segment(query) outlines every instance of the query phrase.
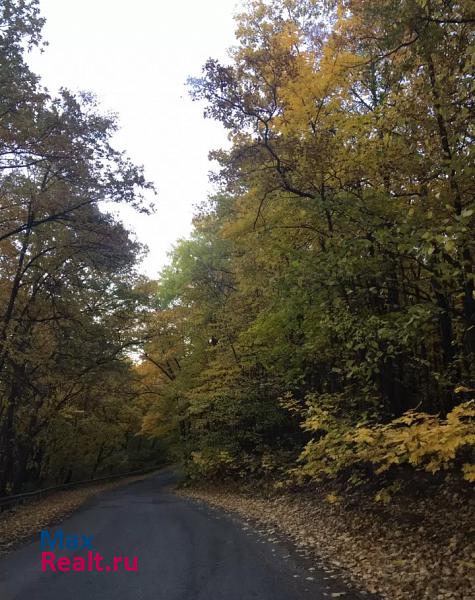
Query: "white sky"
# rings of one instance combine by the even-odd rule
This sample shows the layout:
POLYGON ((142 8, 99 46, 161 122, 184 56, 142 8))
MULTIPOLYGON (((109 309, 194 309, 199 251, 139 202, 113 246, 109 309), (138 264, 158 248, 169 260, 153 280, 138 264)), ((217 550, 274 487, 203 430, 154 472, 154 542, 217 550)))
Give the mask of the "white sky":
POLYGON ((42 15, 48 19, 43 33, 49 45, 43 54, 35 53, 28 59, 33 71, 41 75, 44 84, 54 93, 60 86, 94 92, 105 109, 118 113, 121 129, 116 138, 116 148, 125 149, 134 162, 144 165, 147 178, 155 182, 159 192, 154 201, 158 211, 152 216, 138 215, 127 207, 119 213, 128 229, 135 231, 138 239, 148 245, 150 252, 142 267, 145 273, 154 278, 167 260, 167 254, 174 241, 189 234, 193 206, 204 200, 211 189, 207 173, 212 167, 207 158, 209 150, 227 145, 226 134, 220 124, 202 118, 203 106, 190 100, 185 84, 187 76, 199 76, 203 64, 209 56, 226 59, 226 49, 234 43, 234 23, 232 17, 236 10, 236 0, 40 0, 42 15))

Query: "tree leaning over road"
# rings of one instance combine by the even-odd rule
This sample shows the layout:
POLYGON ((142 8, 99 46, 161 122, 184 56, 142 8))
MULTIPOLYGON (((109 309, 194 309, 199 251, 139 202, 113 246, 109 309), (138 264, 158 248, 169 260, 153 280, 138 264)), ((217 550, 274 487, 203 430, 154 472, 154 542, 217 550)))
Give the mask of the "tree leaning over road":
POLYGON ((128 203, 139 210, 150 211, 141 194, 152 187, 145 179, 141 169, 132 164, 125 154, 111 147, 111 138, 117 127, 114 116, 99 114, 93 96, 86 94, 75 95, 63 88, 58 97, 51 97, 28 67, 24 58, 25 48, 42 44, 40 34, 42 23, 36 1, 23 2, 3 1, 0 11, 0 369, 0 495, 21 489, 25 485, 85 478, 112 468, 127 470, 130 457, 139 445, 133 435, 140 429, 141 411, 135 403, 138 376, 128 353, 140 340, 143 319, 150 301, 146 281, 135 273, 135 264, 143 249, 130 239, 123 226, 98 207, 101 201, 128 203))

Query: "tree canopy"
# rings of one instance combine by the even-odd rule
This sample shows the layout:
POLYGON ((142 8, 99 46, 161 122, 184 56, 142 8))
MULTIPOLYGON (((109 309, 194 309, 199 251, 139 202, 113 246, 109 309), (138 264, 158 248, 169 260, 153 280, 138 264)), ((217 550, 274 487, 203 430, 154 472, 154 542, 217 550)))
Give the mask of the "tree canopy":
POLYGON ((150 435, 167 432, 179 446, 192 473, 209 475, 290 472, 303 479, 336 476, 350 466, 357 472, 382 473, 404 464, 434 472, 459 464, 467 480, 475 478, 469 450, 474 441, 473 406, 475 336, 473 134, 473 5, 469 2, 402 0, 251 0, 237 19, 237 42, 226 63, 208 59, 201 76, 190 80, 192 95, 206 104, 205 115, 222 123, 229 133, 231 150, 211 153, 220 166, 213 178, 218 191, 196 216, 192 238, 178 244, 161 278, 155 326, 161 333, 146 350, 149 372, 162 392, 144 421, 150 435))
POLYGON ((281 483, 341 477, 354 484, 369 476, 397 477, 401 469, 449 472, 473 482, 475 357, 473 98, 473 2, 444 0, 250 0, 237 18, 236 42, 226 63, 209 58, 200 77, 190 79, 190 94, 205 105, 205 115, 220 122, 228 132, 231 148, 210 153, 219 166, 211 177, 216 191, 197 211, 191 238, 178 242, 157 284, 138 274, 137 261, 145 250, 104 207, 112 203, 126 203, 143 212, 153 210, 147 199, 153 187, 139 167, 113 145, 116 117, 101 113, 92 94, 63 91, 51 96, 25 62, 25 52, 42 43, 38 1, 9 0, 0 6, 0 495, 50 482, 67 481, 144 464, 169 449, 183 459, 191 476, 269 477, 281 483))
POLYGON ((150 307, 148 283, 135 270, 143 248, 131 239, 124 226, 98 206, 101 201, 128 203, 141 211, 151 210, 142 193, 152 188, 141 170, 111 144, 117 125, 114 117, 100 113, 91 94, 74 94, 64 88, 56 98, 47 92, 25 62, 25 51, 41 42, 42 21, 36 1, 2 1, 0 11, 0 495, 47 482, 60 482, 133 466, 141 449, 136 435, 141 427, 142 411, 136 400, 140 383, 131 353, 143 337, 144 320, 150 307))

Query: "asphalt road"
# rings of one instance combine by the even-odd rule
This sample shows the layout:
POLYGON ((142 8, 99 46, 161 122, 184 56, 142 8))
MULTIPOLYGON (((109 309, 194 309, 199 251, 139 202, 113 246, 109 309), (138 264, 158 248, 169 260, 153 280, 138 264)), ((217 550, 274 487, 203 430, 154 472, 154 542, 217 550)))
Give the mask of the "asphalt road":
MULTIPOLYGON (((0 559, 0 600, 289 600, 324 600, 333 596, 322 575, 311 572, 282 546, 263 539, 251 528, 221 512, 176 496, 167 489, 175 476, 170 472, 161 472, 145 479, 99 495, 59 525, 48 530, 53 533, 61 529, 65 535, 92 536, 92 551, 105 557, 99 564, 103 571, 60 571, 57 561, 53 563, 58 571, 42 571, 42 553, 39 537, 0 559), (112 567, 115 556, 129 557, 129 566, 133 566, 133 558, 137 557, 137 571, 126 571, 120 562, 116 562, 117 572, 112 567)), ((87 568, 88 548, 56 550, 56 557, 70 557, 61 566, 66 569, 75 557, 83 557, 87 568)), ((75 561, 78 569, 83 561, 75 561)), ((73 546, 74 538, 68 541, 73 546)))

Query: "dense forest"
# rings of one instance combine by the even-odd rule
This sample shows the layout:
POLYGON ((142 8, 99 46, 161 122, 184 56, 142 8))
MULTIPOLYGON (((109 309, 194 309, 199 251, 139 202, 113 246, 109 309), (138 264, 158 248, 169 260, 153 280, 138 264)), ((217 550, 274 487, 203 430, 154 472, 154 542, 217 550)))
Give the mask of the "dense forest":
POLYGON ((193 477, 269 477, 281 484, 344 476, 351 485, 378 474, 398 484, 398 473, 419 470, 439 476, 448 469, 473 482, 474 403, 475 351, 473 109, 473 3, 442 0, 254 0, 237 19, 237 41, 226 64, 209 59, 200 78, 190 80, 191 94, 206 105, 206 116, 222 123, 229 133, 231 149, 210 155, 220 165, 213 176, 216 192, 196 215, 192 237, 178 244, 160 279, 153 340, 144 347, 148 364, 141 365, 158 392, 157 401, 144 419, 144 432, 173 440, 193 477))
POLYGON ((132 356, 144 336, 144 323, 151 304, 147 281, 134 269, 143 249, 131 239, 123 226, 98 206, 100 202, 128 203, 140 210, 150 210, 140 195, 151 186, 145 179, 141 169, 132 164, 126 155, 110 146, 117 125, 113 117, 100 114, 92 95, 75 95, 65 89, 56 97, 51 97, 28 67, 25 58, 27 50, 42 43, 40 36, 43 23, 36 1, 11 0, 0 3, 0 470, 0 495, 46 484, 89 478, 104 472, 127 470, 154 458, 153 442, 137 438, 143 415, 137 398, 139 384, 132 356))
POLYGON ((153 186, 123 152, 114 149, 115 117, 101 114, 91 94, 49 94, 26 64, 27 49, 41 44, 42 19, 35 0, 5 0, 0 11, 0 494, 146 465, 163 458, 183 461, 190 478, 265 478, 281 486, 338 477, 355 486, 369 478, 385 481, 377 499, 385 499, 399 485, 401 473, 425 471, 435 478, 448 474, 474 482, 475 360, 473 90, 475 12, 471 0, 251 0, 237 19, 236 42, 225 64, 210 58, 200 77, 189 79, 190 92, 229 133, 230 149, 212 152, 214 194, 207 200, 199 198, 192 236, 177 243, 157 283, 148 280, 136 270, 144 249, 106 208, 124 202, 141 211, 153 211, 143 197, 153 186))

